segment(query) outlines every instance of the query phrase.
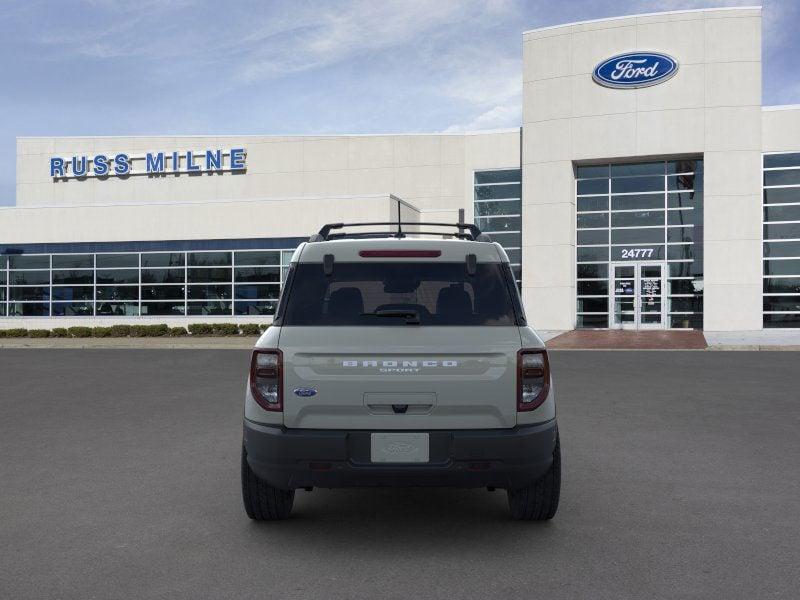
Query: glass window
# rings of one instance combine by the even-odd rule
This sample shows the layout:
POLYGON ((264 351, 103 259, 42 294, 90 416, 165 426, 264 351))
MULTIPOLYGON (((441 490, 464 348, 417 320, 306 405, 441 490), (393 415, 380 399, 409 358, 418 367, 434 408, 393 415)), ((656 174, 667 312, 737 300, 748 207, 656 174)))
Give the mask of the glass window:
POLYGON ((50 269, 50 255, 11 255, 9 258, 9 269, 50 269))
POLYGON ((501 201, 480 201, 474 203, 475 217, 498 215, 516 215, 521 214, 521 200, 505 200, 501 201))
POLYGON ((280 252, 276 251, 241 251, 235 252, 235 256, 234 260, 236 265, 280 265, 280 252))
POLYGON ((100 254, 96 255, 96 264, 97 268, 138 268, 139 264, 139 257, 137 253, 130 253, 128 254, 100 254))
POLYGON ((516 322, 511 295, 500 263, 478 263, 476 274, 468 277, 462 263, 443 262, 429 263, 337 263, 332 275, 326 278, 322 273, 322 265, 315 263, 299 264, 294 272, 293 282, 286 302, 284 325, 385 325, 408 326, 411 320, 423 325, 512 325, 516 322))
POLYGON ((185 283, 185 270, 182 268, 174 268, 172 269, 142 269, 141 273, 142 283, 185 283))
POLYGON ((800 313, 800 295, 794 296, 764 296, 763 303, 763 310, 767 311, 796 312, 800 313))
POLYGON ((231 305, 231 301, 217 301, 213 302, 189 302, 187 306, 187 315, 216 315, 220 316, 232 314, 231 305))
POLYGON ((0 270, 4 270, 7 268, 8 262, 8 257, 5 255, 0 255, 0 270))
POLYGON ((288 265, 291 261, 294 252, 293 250, 289 250, 287 251, 281 251, 282 263, 288 265))
POLYGON ((611 222, 613 227, 636 227, 664 225, 664 210, 652 210, 648 211, 622 212, 613 212, 611 222))
POLYGON ((52 305, 52 316, 93 316, 93 304, 90 302, 54 302, 52 305))
POLYGON ((608 227, 608 212, 600 213, 581 214, 577 215, 577 225, 578 229, 587 228, 603 228, 608 227))
POLYGON ((490 235, 492 241, 500 243, 504 247, 521 247, 521 233, 494 233, 490 235))
POLYGON ((54 301, 91 300, 93 299, 93 286, 54 286, 52 289, 52 297, 54 301))
POLYGON ((578 179, 589 178, 609 178, 609 165, 605 164, 603 165, 592 165, 578 166, 576 169, 576 176, 578 179))
POLYGON ((703 299, 700 295, 693 297, 669 297, 669 312, 703 312, 703 299))
POLYGON ((500 232, 517 232, 521 231, 521 217, 480 217, 475 219, 475 223, 482 231, 487 233, 500 232))
POLYGON ((188 266, 224 266, 231 265, 231 252, 196 252, 187 254, 188 266))
POLYGON ((796 257, 800 257, 800 242, 794 241, 787 242, 764 242, 764 257, 771 258, 780 258, 787 257, 791 258, 796 257))
POLYGON ((7 275, 5 271, 4 270, 0 270, 0 286, 4 286, 6 283, 7 279, 7 275))
POLYGON ((185 295, 185 287, 182 285, 158 286, 152 285, 144 286, 141 287, 141 297, 142 301, 159 300, 183 299, 185 295))
POLYGON ((118 302, 98 301, 96 304, 96 314, 99 316, 139 316, 139 307, 138 302, 118 302))
POLYGON ((72 254, 60 255, 56 254, 52 256, 52 268, 55 269, 59 268, 64 269, 90 269, 94 267, 94 257, 90 254, 72 254))
POLYGON ((97 289, 96 296, 97 300, 115 301, 134 300, 138 300, 139 296, 139 287, 130 285, 132 286, 98 286, 97 289))
POLYGON ((667 221, 668 225, 702 225, 702 211, 691 209, 683 209, 681 210, 671 210, 667 211, 667 221))
POLYGON ((252 268, 234 268, 236 282, 279 282, 280 278, 279 268, 275 267, 256 267, 252 268))
POLYGON ((689 294, 696 294, 701 290, 697 289, 702 283, 702 281, 690 279, 674 279, 669 281, 669 286, 670 294, 682 295, 689 294))
POLYGON ((667 239, 668 243, 675 243, 690 242, 694 241, 694 233, 695 231, 693 227, 669 227, 667 230, 667 239))
POLYGON ((668 208, 690 208, 699 209, 702 207, 703 193, 698 191, 692 192, 675 192, 667 194, 667 204, 668 208))
POLYGON ((48 285, 50 282, 50 271, 11 271, 9 274, 9 283, 12 285, 48 285))
POLYGON ((97 284, 139 284, 139 271, 136 269, 111 269, 109 270, 99 270, 96 272, 97 284))
POLYGON ((612 210, 635 210, 658 209, 663 209, 665 204, 663 193, 659 194, 643 194, 624 196, 611 196, 611 206, 612 210))
POLYGON ((670 315, 669 320, 669 326, 674 329, 690 329, 688 328, 697 329, 702 329, 703 325, 702 314, 681 314, 679 315, 670 315))
POLYGON ((507 255, 509 258, 510 263, 515 264, 519 264, 521 261, 521 249, 512 249, 506 248, 505 250, 507 255))
POLYGON ((231 268, 189 268, 187 272, 187 279, 189 283, 204 283, 227 282, 231 282, 231 268))
POLYGON ((180 316, 185 314, 185 309, 183 301, 177 302, 173 301, 171 302, 142 302, 140 312, 141 316, 180 316))
POLYGON ((602 247, 580 247, 576 250, 578 262, 585 262, 608 261, 609 255, 609 249, 607 245, 602 247))
POLYGON ((800 204, 793 206, 766 206, 764 209, 764 217, 765 221, 800 221, 800 204))
POLYGON ((768 293, 800 294, 800 277, 796 278, 780 278, 773 277, 763 279, 763 292, 768 293))
POLYGON ((43 316, 49 316, 50 312, 49 303, 22 302, 8 303, 8 312, 9 316, 20 316, 24 317, 43 316))
POLYGON ((676 161, 670 161, 666 163, 667 171, 668 174, 700 172, 703 170, 703 164, 702 160, 678 160, 676 161))
POLYGON ((596 313, 608 313, 608 297, 602 298, 577 298, 577 312, 581 313, 585 312, 596 313))
POLYGON ((521 181, 521 170, 517 169, 509 169, 505 170, 479 171, 475 171, 475 184, 489 184, 511 182, 517 182, 521 181))
POLYGON ((800 239, 800 223, 792 223, 790 224, 769 224, 763 226, 763 233, 764 239, 800 239))
POLYGON ((767 168, 800 166, 800 153, 785 153, 783 154, 769 154, 764 156, 764 167, 767 168))
POLYGON ((280 288, 276 285, 237 285, 235 288, 235 299, 278 299, 280 288))
POLYGON ((657 191, 664 191, 664 177, 660 176, 644 176, 640 177, 611 178, 611 193, 631 193, 657 191))
MULTIPOLYGON (((677 262, 669 263, 669 277, 680 277, 693 276, 696 274, 694 270, 698 262, 688 261, 686 262, 677 262)), ((700 280, 702 283, 702 278, 700 280)))
POLYGON ((50 287, 9 287, 9 299, 13 301, 47 301, 50 297, 50 287))
POLYGON ((184 266, 185 262, 185 253, 145 253, 141 255, 141 265, 143 268, 148 267, 173 267, 184 266))
POLYGON ((577 191, 578 195, 603 194, 608 194, 608 179, 591 179, 589 180, 579 180, 577 183, 577 191))
POLYGON ((192 285, 188 286, 188 300, 199 300, 230 299, 232 295, 231 289, 232 285, 229 284, 225 285, 192 285))
POLYGON ((800 169, 794 169, 790 170, 764 171, 764 185, 767 186, 790 185, 800 185, 800 169))
POLYGON ((667 259, 670 260, 694 259, 694 254, 693 245, 689 244, 682 244, 680 245, 669 245, 667 248, 667 259))
POLYGON ((509 184, 505 185, 481 186, 475 186, 475 200, 505 199, 506 198, 521 198, 521 184, 509 184))
POLYGON ((577 211, 593 211, 608 210, 608 196, 604 197, 582 197, 577 198, 577 211))
POLYGON ((694 174, 683 174, 679 175, 671 175, 667 177, 667 190, 688 190, 701 189, 701 183, 702 179, 698 178, 696 181, 694 174))
POLYGON ((577 277, 589 279, 594 278, 608 278, 608 265, 604 263, 599 264, 577 264, 577 277))
POLYGON ((585 245, 608 244, 608 229, 602 229, 600 230, 577 230, 577 245, 585 245))
POLYGON ((665 171, 665 162, 660 162, 643 163, 611 164, 611 177, 646 175, 664 175, 665 171))
POLYGON ((795 187, 791 188, 784 188, 764 189, 764 204, 789 203, 800 203, 800 187, 795 187))
POLYGON ((274 315, 276 310, 277 302, 263 301, 237 301, 235 304, 235 315, 249 315, 253 316, 268 315, 274 315))
POLYGON ((577 328, 608 328, 608 315, 583 315, 579 314, 577 317, 577 328))
POLYGON ((611 246, 611 260, 616 261, 641 260, 664 260, 664 246, 657 244, 644 244, 633 246, 629 245, 611 246))
POLYGON ((75 270, 71 271, 52 271, 52 282, 54 285, 63 284, 90 284, 94 283, 94 270, 75 270))
POLYGON ((764 275, 800 275, 800 258, 793 260, 764 260, 764 275))
POLYGON ((607 280, 599 280, 595 281, 577 281, 577 295, 608 295, 608 290, 609 286, 607 280))
POLYGON ((764 322, 764 326, 770 328, 800 328, 800 314, 790 314, 766 314, 763 316, 764 322))
POLYGON ((664 242, 664 230, 661 226, 657 228, 641 229, 612 229, 611 236, 611 244, 640 244, 664 242))

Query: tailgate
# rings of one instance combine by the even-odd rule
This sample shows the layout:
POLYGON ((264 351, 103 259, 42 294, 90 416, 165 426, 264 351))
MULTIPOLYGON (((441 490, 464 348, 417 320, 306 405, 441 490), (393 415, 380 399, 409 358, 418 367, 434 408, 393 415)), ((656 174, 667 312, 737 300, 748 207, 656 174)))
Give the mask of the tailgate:
POLYGON ((516 423, 516 369, 520 338, 517 326, 445 327, 386 327, 378 326, 304 327, 282 327, 279 343, 284 360, 284 425, 291 428, 339 429, 473 429, 513 427, 516 423))

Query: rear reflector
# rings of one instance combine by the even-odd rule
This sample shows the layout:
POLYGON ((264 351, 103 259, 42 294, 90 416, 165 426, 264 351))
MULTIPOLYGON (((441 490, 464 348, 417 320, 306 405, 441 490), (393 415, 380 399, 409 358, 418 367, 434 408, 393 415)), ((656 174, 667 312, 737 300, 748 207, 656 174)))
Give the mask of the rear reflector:
POLYGON ((363 250, 359 252, 359 256, 365 258, 435 258, 441 256, 441 250, 363 250))

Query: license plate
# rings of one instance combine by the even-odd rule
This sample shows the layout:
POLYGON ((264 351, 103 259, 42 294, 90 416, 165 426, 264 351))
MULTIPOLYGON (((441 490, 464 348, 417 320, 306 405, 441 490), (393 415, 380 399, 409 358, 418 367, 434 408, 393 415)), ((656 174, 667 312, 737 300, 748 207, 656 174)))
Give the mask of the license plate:
POLYGON ((371 461, 378 463, 414 463, 429 462, 429 433, 372 433, 371 438, 371 461))

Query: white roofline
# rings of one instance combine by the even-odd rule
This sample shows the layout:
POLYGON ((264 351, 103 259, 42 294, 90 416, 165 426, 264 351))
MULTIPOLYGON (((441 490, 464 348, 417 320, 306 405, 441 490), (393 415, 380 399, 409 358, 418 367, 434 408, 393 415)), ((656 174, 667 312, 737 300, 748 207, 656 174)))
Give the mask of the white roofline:
POLYGON ((314 138, 376 137, 399 136, 452 136, 475 135, 506 133, 514 133, 519 131, 520 127, 506 128, 483 130, 475 130, 459 132, 410 132, 388 133, 365 133, 319 134, 188 134, 124 135, 105 135, 57 136, 16 136, 16 140, 83 139, 113 139, 130 138, 134 139, 155 138, 218 138, 222 137, 241 138, 299 138, 303 139, 314 138))
POLYGON ((762 106, 762 111, 770 111, 793 110, 800 110, 800 104, 789 104, 785 105, 780 105, 762 106))
POLYGON ((606 21, 612 21, 637 17, 645 17, 662 15, 691 13, 696 12, 701 13, 706 12, 728 10, 747 10, 762 9, 762 5, 756 5, 752 6, 722 7, 713 8, 685 9, 670 11, 664 11, 648 13, 637 13, 619 16, 578 21, 536 28, 524 31, 523 36, 529 33, 585 24, 606 21))

